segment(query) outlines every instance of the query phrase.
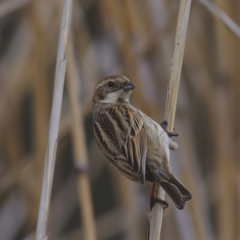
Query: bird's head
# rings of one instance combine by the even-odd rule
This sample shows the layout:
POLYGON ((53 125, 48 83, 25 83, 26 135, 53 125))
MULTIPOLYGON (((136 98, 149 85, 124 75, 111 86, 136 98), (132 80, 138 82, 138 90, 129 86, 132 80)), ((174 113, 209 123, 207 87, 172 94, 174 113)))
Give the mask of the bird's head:
POLYGON ((129 103, 131 93, 135 86, 133 83, 131 83, 127 77, 118 75, 113 75, 106 77, 99 81, 94 90, 93 95, 93 105, 100 103, 100 104, 119 103, 129 103))

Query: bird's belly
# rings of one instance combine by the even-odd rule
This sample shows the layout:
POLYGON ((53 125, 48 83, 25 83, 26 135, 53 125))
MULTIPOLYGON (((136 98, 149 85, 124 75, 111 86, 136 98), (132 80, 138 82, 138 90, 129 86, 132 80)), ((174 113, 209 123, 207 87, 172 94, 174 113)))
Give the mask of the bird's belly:
POLYGON ((161 179, 164 179, 172 172, 171 169, 169 161, 169 143, 168 136, 165 136, 165 131, 163 135, 163 133, 156 137, 156 135, 154 138, 150 138, 148 144, 148 149, 146 165, 147 170, 151 172, 154 175, 161 179))
POLYGON ((147 168, 152 170, 155 169, 160 168, 164 168, 166 164, 164 161, 164 156, 165 152, 163 150, 162 152, 160 151, 157 152, 153 151, 148 151, 147 155, 147 159, 146 164, 147 168))
POLYGON ((160 154, 155 154, 151 152, 152 153, 148 153, 147 157, 146 166, 146 170, 152 175, 154 179, 159 179, 160 181, 167 180, 168 180, 169 176, 169 173, 170 175, 172 171, 168 160, 165 156, 164 158, 164 153, 160 154))

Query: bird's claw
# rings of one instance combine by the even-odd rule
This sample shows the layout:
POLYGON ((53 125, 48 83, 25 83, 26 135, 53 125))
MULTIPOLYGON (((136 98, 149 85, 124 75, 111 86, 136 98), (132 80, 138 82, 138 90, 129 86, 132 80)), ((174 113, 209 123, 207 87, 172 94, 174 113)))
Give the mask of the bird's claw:
POLYGON ((155 197, 151 198, 150 203, 150 209, 151 211, 156 202, 161 203, 159 204, 163 204, 162 205, 165 210, 169 205, 166 201, 160 198, 155 197))
POLYGON ((160 123, 161 126, 168 135, 170 137, 174 137, 172 136, 176 137, 180 135, 179 134, 175 132, 170 132, 166 130, 167 125, 168 127, 168 123, 165 119, 162 123, 160 123))
POLYGON ((161 123, 160 124, 164 130, 165 130, 168 125, 168 121, 165 120, 161 123))

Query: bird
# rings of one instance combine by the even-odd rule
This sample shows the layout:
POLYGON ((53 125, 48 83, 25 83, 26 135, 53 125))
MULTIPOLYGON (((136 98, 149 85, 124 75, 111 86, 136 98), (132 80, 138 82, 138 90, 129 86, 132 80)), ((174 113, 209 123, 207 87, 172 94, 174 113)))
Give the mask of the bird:
MULTIPOLYGON (((92 106, 93 110, 93 129, 96 141, 99 147, 105 156, 116 169, 127 178, 133 181, 143 184, 147 181, 155 184, 159 184, 168 194, 178 209, 183 209, 186 202, 191 200, 192 196, 188 189, 181 183, 173 173, 169 162, 170 150, 174 150, 178 148, 178 144, 170 138, 171 134, 166 131, 165 127, 167 123, 165 120, 162 125, 158 123, 141 111, 133 106, 130 102, 131 93, 135 86, 126 76, 118 75, 111 75, 104 78, 98 82, 94 89, 93 94, 92 106)), ((167 202, 161 199, 152 199, 150 202, 155 200, 161 202, 165 208, 169 205, 167 202)))

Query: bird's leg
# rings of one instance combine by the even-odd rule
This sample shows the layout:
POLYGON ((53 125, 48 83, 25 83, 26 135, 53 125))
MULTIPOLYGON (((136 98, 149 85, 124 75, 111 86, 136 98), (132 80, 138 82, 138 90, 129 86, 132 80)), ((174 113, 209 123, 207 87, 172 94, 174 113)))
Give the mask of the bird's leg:
POLYGON ((170 137, 176 136, 175 137, 179 136, 179 134, 175 132, 170 132, 166 130, 167 125, 168 127, 168 123, 165 119, 162 123, 160 123, 161 126, 168 135, 170 137))
POLYGON ((166 201, 160 198, 155 197, 154 195, 155 191, 156 184, 155 182, 152 186, 150 197, 150 209, 151 211, 156 202, 160 203, 161 204, 162 204, 164 209, 168 207, 169 205, 166 201))
POLYGON ((151 211, 156 202, 157 202, 161 204, 162 204, 163 208, 166 209, 169 205, 166 201, 160 198, 155 197, 151 199, 150 200, 150 207, 151 211))

